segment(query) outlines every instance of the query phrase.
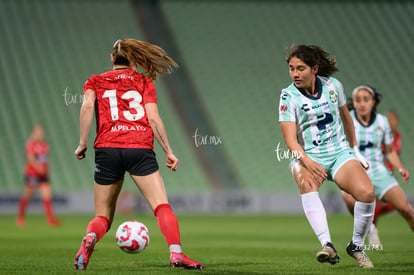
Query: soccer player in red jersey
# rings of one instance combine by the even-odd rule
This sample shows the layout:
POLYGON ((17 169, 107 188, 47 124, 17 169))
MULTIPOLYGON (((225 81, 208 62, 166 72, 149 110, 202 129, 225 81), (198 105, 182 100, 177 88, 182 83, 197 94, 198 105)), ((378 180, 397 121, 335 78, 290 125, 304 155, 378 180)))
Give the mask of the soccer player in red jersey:
POLYGON ((19 203, 19 212, 15 223, 20 227, 25 226, 25 214, 27 206, 36 188, 39 190, 47 220, 49 225, 56 226, 60 224, 59 220, 54 217, 52 206, 52 195, 51 188, 49 184, 48 160, 49 150, 49 145, 44 136, 44 128, 38 124, 33 127, 31 136, 26 145, 26 153, 27 161, 24 174, 25 178, 25 186, 24 191, 19 203))
POLYGON ((153 150, 153 142, 154 136, 166 154, 166 166, 173 171, 176 171, 179 161, 171 149, 163 123, 158 113, 156 92, 152 81, 157 79, 158 75, 171 73, 173 67, 179 66, 159 47, 149 43, 132 39, 123 39, 116 41, 112 49, 111 58, 113 69, 100 75, 94 75, 84 84, 84 98, 80 113, 80 141, 75 153, 78 159, 85 158, 87 139, 95 110, 97 133, 94 145, 96 166, 94 188, 95 218, 90 221, 87 227, 86 236, 82 239, 81 246, 74 260, 75 269, 81 270, 86 269, 95 245, 109 229, 113 220, 117 199, 122 187, 125 172, 127 171, 147 201, 158 221, 160 229, 165 238, 170 250, 170 264, 174 267, 183 267, 189 269, 204 269, 203 265, 187 257, 182 251, 178 222, 169 204, 165 188, 153 150), (137 72, 138 66, 143 70, 143 74, 137 72))

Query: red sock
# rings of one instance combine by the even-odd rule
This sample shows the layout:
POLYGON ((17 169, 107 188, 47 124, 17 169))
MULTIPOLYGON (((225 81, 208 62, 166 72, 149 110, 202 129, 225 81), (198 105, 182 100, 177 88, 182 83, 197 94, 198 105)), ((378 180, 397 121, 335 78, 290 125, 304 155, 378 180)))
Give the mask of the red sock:
POLYGON ((181 245, 179 228, 177 219, 171 208, 169 204, 162 204, 158 206, 154 209, 154 214, 157 218, 159 225, 160 229, 166 240, 168 246, 175 244, 181 245))
POLYGON ((375 224, 378 217, 379 216, 391 211, 394 209, 392 205, 388 203, 384 203, 384 204, 375 208, 375 210, 373 222, 375 224))
POLYGON ((87 234, 92 232, 96 234, 96 242, 98 242, 105 234, 109 229, 111 224, 111 222, 106 217, 102 216, 97 216, 89 222, 87 229, 87 234))
POLYGON ((383 208, 382 210, 383 212, 384 213, 392 211, 394 209, 392 205, 388 203, 386 203, 386 204, 383 208))
POLYGON ((29 201, 25 198, 21 198, 20 202, 19 203, 19 217, 22 217, 22 219, 25 215, 26 208, 29 201))
POLYGON ((46 216, 49 221, 54 220, 54 217, 52 207, 52 201, 50 199, 47 199, 43 200, 43 206, 46 216))

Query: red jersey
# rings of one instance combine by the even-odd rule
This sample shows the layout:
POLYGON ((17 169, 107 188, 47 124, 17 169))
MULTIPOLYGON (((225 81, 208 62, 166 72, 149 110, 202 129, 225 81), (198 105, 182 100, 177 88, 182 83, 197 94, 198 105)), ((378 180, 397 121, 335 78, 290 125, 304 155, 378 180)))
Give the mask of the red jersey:
POLYGON ((36 162, 42 166, 45 172, 46 173, 41 173, 36 170, 30 163, 27 163, 25 169, 25 175, 31 177, 47 177, 48 175, 48 164, 49 146, 47 142, 43 141, 41 142, 33 140, 29 140, 26 144, 26 155, 28 156, 30 155, 34 155, 36 162))
MULTIPOLYGON (((394 152, 395 150, 397 154, 400 155, 401 151, 401 136, 400 132, 397 131, 393 136, 393 146, 394 152)), ((385 165, 387 168, 393 172, 394 170, 394 168, 390 162, 386 159, 385 160, 385 165)), ((383 151, 385 151, 384 148, 383 151)))
POLYGON ((84 88, 84 92, 88 89, 93 90, 96 94, 95 109, 97 135, 94 144, 94 148, 106 147, 109 148, 136 148, 153 149, 153 133, 146 114, 144 105, 147 103, 157 103, 155 88, 150 78, 131 69, 121 69, 119 70, 109 71, 100 75, 94 75, 86 81, 84 88))

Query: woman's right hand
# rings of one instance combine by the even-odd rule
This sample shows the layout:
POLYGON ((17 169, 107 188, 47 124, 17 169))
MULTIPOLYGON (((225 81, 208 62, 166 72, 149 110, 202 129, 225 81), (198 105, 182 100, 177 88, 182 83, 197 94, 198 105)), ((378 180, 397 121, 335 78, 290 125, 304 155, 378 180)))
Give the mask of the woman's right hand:
POLYGON ((325 180, 327 180, 327 172, 323 167, 322 165, 308 157, 309 156, 306 156, 301 159, 302 163, 308 170, 311 173, 315 180, 321 184, 325 180))
POLYGON ((85 152, 87 151, 87 147, 88 146, 84 145, 79 144, 79 145, 75 151, 75 153, 74 153, 79 160, 83 159, 84 157, 85 159, 85 152))

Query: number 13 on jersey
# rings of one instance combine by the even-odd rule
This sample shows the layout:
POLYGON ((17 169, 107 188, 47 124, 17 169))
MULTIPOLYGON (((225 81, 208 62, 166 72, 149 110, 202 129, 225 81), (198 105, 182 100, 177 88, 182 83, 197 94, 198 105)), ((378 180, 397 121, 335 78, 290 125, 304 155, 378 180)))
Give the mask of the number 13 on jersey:
MULTIPOLYGON (((140 93, 133 90, 131 90, 124 93, 121 97, 121 99, 129 101, 129 110, 135 110, 136 112, 132 113, 128 110, 122 112, 123 116, 130 121, 135 121, 141 119, 145 114, 145 110, 140 104, 142 101, 142 97, 140 93)), ((112 120, 119 120, 118 100, 116 95, 117 91, 115 90, 106 90, 102 97, 104 98, 108 98, 110 107, 111 116, 112 120)))

